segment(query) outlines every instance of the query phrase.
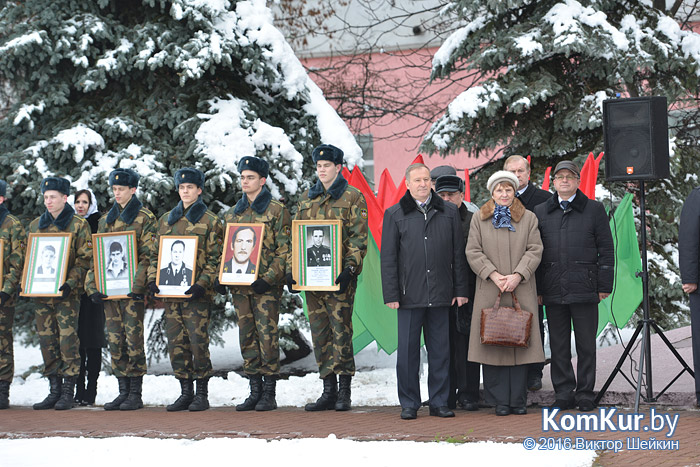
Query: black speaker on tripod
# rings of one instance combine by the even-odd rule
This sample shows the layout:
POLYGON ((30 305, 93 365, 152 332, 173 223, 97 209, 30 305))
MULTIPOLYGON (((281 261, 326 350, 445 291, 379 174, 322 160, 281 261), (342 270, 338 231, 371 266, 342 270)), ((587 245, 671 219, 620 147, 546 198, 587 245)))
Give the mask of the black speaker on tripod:
POLYGON ((641 98, 608 99, 603 102, 603 114, 605 177, 610 181, 654 180, 669 177, 668 126, 666 97, 639 97, 641 98))

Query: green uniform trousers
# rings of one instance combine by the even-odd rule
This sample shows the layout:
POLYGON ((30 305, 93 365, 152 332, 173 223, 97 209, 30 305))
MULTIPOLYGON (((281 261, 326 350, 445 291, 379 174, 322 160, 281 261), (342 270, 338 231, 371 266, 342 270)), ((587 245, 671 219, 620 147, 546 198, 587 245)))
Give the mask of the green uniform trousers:
POLYGON ((14 371, 13 346, 13 332, 14 306, 5 306, 0 309, 0 381, 5 381, 12 382, 14 371))
POLYGON ((166 333, 168 341, 168 350, 172 367, 177 379, 205 379, 210 377, 213 371, 209 351, 209 322, 211 303, 207 300, 195 300, 191 301, 165 302, 165 313, 166 333))
POLYGON ((56 299, 45 300, 37 299, 35 312, 37 333, 39 337, 41 351, 44 362, 44 376, 57 375, 67 377, 78 376, 80 367, 79 341, 77 331, 80 300, 74 291, 68 298, 62 300, 56 299))
POLYGON ((130 299, 122 299, 120 300, 105 300, 104 305, 108 338, 108 346, 111 356, 112 371, 116 377, 137 377, 145 375, 147 370, 144 342, 144 302, 130 299))
POLYGON ((271 291, 267 293, 258 295, 254 294, 247 295, 233 294, 233 303, 238 316, 239 338, 241 350, 244 361, 244 370, 245 374, 271 376, 278 375, 280 370, 279 337, 278 328, 280 291, 271 291))

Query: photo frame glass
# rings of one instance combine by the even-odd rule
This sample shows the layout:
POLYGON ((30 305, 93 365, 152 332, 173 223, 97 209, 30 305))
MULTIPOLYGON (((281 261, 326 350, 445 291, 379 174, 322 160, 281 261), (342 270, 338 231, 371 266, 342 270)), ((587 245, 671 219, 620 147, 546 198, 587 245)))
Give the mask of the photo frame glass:
POLYGON ((169 235, 160 237, 156 283, 161 292, 155 297, 165 297, 186 298, 191 296, 185 293, 194 283, 196 268, 198 241, 198 236, 181 236, 169 235))
POLYGON ((302 290, 334 291, 340 288, 335 282, 342 269, 342 220, 310 220, 306 221, 294 220, 292 227, 292 271, 293 277, 296 282, 295 289, 302 290))
POLYGON ((107 296, 107 299, 117 299, 128 298, 127 295, 132 291, 135 274, 138 263, 135 232, 120 232, 93 234, 93 253, 95 280, 99 291, 107 296))
POLYGON ((27 248, 22 279, 22 296, 34 296, 55 297, 63 295, 59 289, 66 279, 72 233, 30 233, 28 237, 27 248))
POLYGON ((219 273, 219 283, 226 285, 250 285, 258 278, 260 258, 265 229, 265 225, 261 223, 227 223, 225 229, 225 237, 219 273))

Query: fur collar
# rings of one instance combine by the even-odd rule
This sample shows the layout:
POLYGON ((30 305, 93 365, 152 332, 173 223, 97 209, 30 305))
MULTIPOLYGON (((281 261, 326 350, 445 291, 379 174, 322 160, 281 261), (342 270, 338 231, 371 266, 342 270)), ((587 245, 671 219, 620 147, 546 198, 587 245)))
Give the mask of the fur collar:
MULTIPOLYGON (((572 209, 581 212, 584 210, 589 198, 578 188, 574 199, 569 206, 569 209, 572 209)), ((547 202, 547 211, 551 212, 557 209, 561 209, 559 202, 558 192, 555 192, 552 196, 547 202)))
POLYGON ((0 204, 0 226, 3 224, 6 218, 9 213, 9 211, 5 205, 4 203, 2 204, 0 204))
MULTIPOLYGON (((331 186, 328 190, 328 194, 335 200, 339 199, 345 191, 348 185, 348 183, 340 172, 337 177, 331 186)), ((325 192, 324 186, 319 179, 314 186, 309 190, 308 195, 309 199, 314 199, 325 192)))
POLYGON ((259 214, 264 214, 272 199, 271 193, 266 186, 263 186, 261 192, 257 196, 251 205, 249 202, 247 195, 243 194, 242 198, 237 203, 234 208, 234 214, 239 215, 245 211, 250 206, 253 211, 259 214))
POLYGON ((119 218, 127 225, 131 225, 140 211, 142 204, 136 196, 132 196, 132 198, 123 210, 120 210, 119 204, 115 202, 113 206, 108 213, 106 219, 106 223, 111 225, 119 218))
POLYGON ((40 216, 39 223, 39 229, 43 230, 47 228, 52 224, 56 225, 59 230, 64 231, 67 229, 75 213, 74 209, 69 205, 71 204, 66 203, 65 207, 55 220, 47 210, 40 216))
MULTIPOLYGON (((519 201, 516 197, 510 207, 511 217, 512 222, 519 222, 522 218, 526 210, 526 209, 520 200, 519 201)), ((492 199, 483 204, 479 211, 481 221, 482 220, 490 219, 493 215, 495 210, 495 201, 492 199)))
POLYGON ((186 214, 184 214, 184 208, 181 200, 174 209, 170 213, 168 217, 168 225, 173 225, 185 215, 188 221, 193 224, 198 222, 207 210, 207 207, 199 197, 188 209, 186 214))
MULTIPOLYGON (((411 195, 409 190, 406 190, 406 192, 399 203, 405 215, 414 210, 418 210, 418 206, 415 201, 415 200, 411 195)), ((444 201, 435 192, 431 190, 431 199, 429 204, 428 209, 433 208, 439 211, 444 211, 444 201)))

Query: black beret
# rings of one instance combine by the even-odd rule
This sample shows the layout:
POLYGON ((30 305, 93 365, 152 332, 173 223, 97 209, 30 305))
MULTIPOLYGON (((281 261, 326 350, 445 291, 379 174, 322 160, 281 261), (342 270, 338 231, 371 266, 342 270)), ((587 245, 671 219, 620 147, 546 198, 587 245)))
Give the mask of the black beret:
POLYGON ((112 171, 109 176, 109 185, 112 186, 114 185, 125 186, 137 189, 140 177, 138 173, 131 169, 117 168, 112 171))
POLYGON ((443 175, 438 177, 436 181, 435 191, 438 193, 443 192, 464 192, 464 181, 459 177, 455 175, 443 175))
POLYGON ((41 190, 42 194, 50 190, 54 190, 66 195, 70 195, 70 182, 66 179, 58 177, 47 177, 42 180, 41 190))
POLYGON ((4 197, 6 196, 7 186, 6 182, 2 180, 0 180, 0 196, 4 197))
POLYGON ((181 183, 191 183, 196 185, 200 188, 203 188, 205 177, 203 173, 198 169, 186 167, 180 169, 176 172, 174 177, 175 187, 178 188, 181 183))
POLYGON ((239 160, 238 167, 238 171, 240 174, 244 170, 250 170, 258 173, 260 177, 267 178, 269 173, 269 165, 267 161, 257 157, 247 156, 239 160))
POLYGON ((316 163, 320 160, 325 160, 330 161, 337 165, 342 165, 344 162, 344 153, 341 149, 329 144, 322 144, 314 149, 312 154, 313 162, 316 163))

